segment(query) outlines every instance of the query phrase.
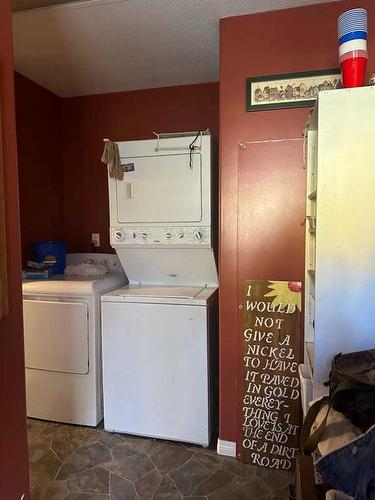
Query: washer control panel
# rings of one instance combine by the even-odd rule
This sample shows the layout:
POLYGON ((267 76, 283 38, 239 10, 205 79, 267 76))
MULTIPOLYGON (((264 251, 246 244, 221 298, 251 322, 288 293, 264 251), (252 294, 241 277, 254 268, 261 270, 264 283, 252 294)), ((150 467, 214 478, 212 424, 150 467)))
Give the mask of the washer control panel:
POLYGON ((147 227, 130 227, 125 226, 121 227, 111 227, 111 244, 116 246, 123 245, 151 245, 155 246, 162 245, 176 245, 181 246, 190 245, 211 246, 211 231, 210 227, 147 227))

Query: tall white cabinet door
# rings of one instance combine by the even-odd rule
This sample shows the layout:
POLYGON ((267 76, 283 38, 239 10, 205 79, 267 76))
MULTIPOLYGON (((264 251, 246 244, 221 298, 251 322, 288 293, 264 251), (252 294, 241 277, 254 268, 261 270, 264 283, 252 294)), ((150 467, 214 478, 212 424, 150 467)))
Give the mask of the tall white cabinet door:
POLYGON ((160 304, 116 303, 102 302, 103 365, 104 387, 104 422, 107 430, 203 444, 208 446, 208 387, 207 364, 207 309, 203 306, 195 306, 160 304))
POLYGON ((375 216, 375 139, 375 87, 322 92, 319 97, 318 145, 317 229, 316 234, 316 277, 315 298, 316 304, 315 335, 314 398, 327 391, 323 384, 328 379, 331 361, 335 354, 374 348, 375 294, 375 232, 372 227, 375 216))

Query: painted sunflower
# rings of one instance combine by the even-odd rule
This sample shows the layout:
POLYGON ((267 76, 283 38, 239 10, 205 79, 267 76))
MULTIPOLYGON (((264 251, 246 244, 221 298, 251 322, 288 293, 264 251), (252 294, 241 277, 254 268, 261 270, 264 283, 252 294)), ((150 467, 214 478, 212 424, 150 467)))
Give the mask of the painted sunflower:
POLYGON ((273 308, 280 305, 285 306, 289 305, 293 305, 301 311, 301 296, 302 282, 271 281, 270 280, 268 287, 272 290, 266 294, 265 293, 265 297, 274 297, 272 304, 273 308))

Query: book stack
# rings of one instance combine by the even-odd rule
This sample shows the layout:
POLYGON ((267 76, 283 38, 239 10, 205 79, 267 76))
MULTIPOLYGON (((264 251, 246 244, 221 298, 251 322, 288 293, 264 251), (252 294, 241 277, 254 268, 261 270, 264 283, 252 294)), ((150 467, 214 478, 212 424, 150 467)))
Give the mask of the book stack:
POLYGON ((51 275, 51 269, 43 264, 37 263, 32 261, 28 261, 26 268, 22 272, 22 279, 27 280, 38 280, 49 279, 51 275))

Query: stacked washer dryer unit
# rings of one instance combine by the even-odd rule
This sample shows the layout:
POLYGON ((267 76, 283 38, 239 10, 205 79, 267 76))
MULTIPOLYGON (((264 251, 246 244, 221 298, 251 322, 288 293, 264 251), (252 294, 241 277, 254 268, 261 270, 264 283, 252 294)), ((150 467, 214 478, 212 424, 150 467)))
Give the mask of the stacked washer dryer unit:
POLYGON ((166 134, 153 140, 118 143, 123 167, 126 171, 122 182, 109 177, 110 219, 110 238, 129 279, 129 285, 102 296, 103 371, 104 378, 104 423, 107 430, 195 443, 208 446, 216 423, 217 409, 217 292, 218 280, 214 253, 216 220, 215 201, 217 197, 213 185, 215 145, 210 134, 206 133, 166 134))
POLYGON ((95 426, 102 420, 103 416, 100 320, 100 295, 127 283, 126 277, 117 256, 109 254, 67 254, 67 264, 77 264, 89 259, 96 264, 104 262, 109 266, 110 273, 100 276, 91 276, 77 277, 62 275, 57 275, 48 280, 23 282, 23 301, 27 410, 27 416, 36 418, 68 423, 95 426))

